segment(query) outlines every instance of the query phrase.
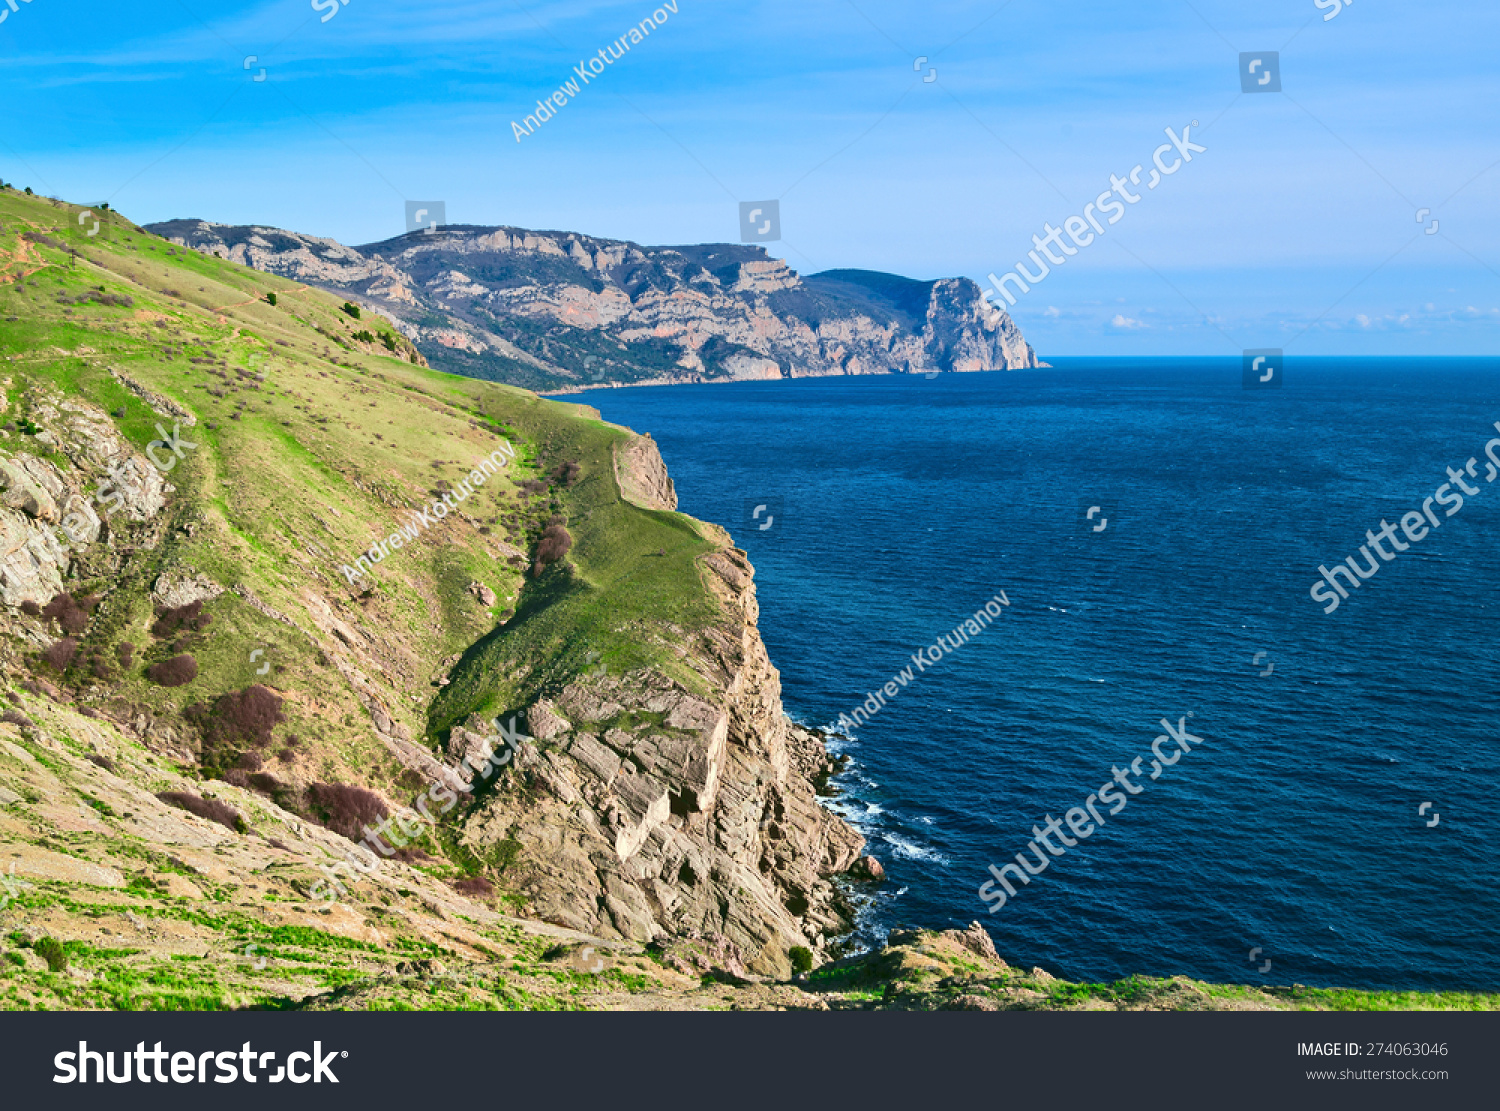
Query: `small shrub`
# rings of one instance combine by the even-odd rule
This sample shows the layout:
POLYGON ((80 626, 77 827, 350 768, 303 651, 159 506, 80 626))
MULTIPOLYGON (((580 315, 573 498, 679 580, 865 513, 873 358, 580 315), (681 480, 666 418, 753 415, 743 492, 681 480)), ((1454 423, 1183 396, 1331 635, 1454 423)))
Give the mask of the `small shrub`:
POLYGON ((581 465, 576 462, 566 462, 558 467, 552 475, 555 480, 565 487, 572 487, 581 476, 581 465))
POLYGON ((33 943, 32 948, 34 952, 45 960, 50 970, 55 973, 66 970, 68 961, 66 952, 62 944, 52 937, 44 937, 33 943))
POLYGON ((811 971, 814 961, 813 952, 805 946, 794 946, 789 951, 789 957, 793 970, 801 975, 811 971))
POLYGON ((16 725, 22 727, 32 727, 35 723, 28 717, 22 713, 14 710, 7 710, 2 714, 0 714, 0 721, 16 725))
POLYGON ((77 600, 67 593, 58 593, 40 612, 41 617, 56 619, 66 634, 75 637, 83 633, 87 626, 90 606, 86 606, 84 602, 95 602, 92 598, 77 600))
POLYGON ((78 641, 70 637, 65 637, 52 645, 41 654, 42 661, 60 673, 66 671, 71 664, 76 654, 78 647, 78 641))
POLYGON ((277 304, 277 296, 274 292, 266 294, 265 300, 270 306, 275 307, 277 304))
POLYGON ((506 870, 518 860, 523 849, 522 842, 512 837, 506 837, 497 843, 491 858, 492 863, 502 871, 506 870))
POLYGON ((147 677, 159 685, 165 687, 178 687, 194 681, 198 674, 198 664, 192 655, 179 655, 151 666, 146 671, 147 677))
POLYGON ((203 739, 200 762, 206 772, 213 774, 234 765, 247 749, 261 750, 269 747, 273 729, 285 720, 281 710, 282 700, 268 689, 257 684, 242 691, 223 694, 210 706, 196 704, 187 708, 183 713, 199 727, 203 739))
POLYGON ((572 547, 573 539, 558 518, 553 518, 545 528, 538 543, 533 569, 533 576, 540 574, 542 568, 563 558, 572 547))
POLYGON ((482 877, 475 876, 463 878, 453 881, 452 885, 455 890, 462 894, 473 897, 484 898, 492 897, 494 893, 494 885, 482 877))
POLYGON ((243 832, 245 827, 243 820, 235 810, 220 800, 209 799, 187 792, 163 792, 156 795, 159 800, 169 805, 185 810, 198 816, 218 823, 235 832, 243 832))
POLYGON ((325 827, 356 842, 362 839, 364 826, 377 824, 389 816, 389 808, 378 795, 359 786, 335 784, 313 784, 309 790, 309 796, 321 822, 325 827))
POLYGON ((203 601, 194 601, 184 606, 160 611, 157 620, 151 628, 152 637, 162 640, 170 638, 180 629, 185 628, 195 631, 200 631, 212 622, 212 615, 203 612, 203 601))
POLYGON ((345 302, 341 309, 345 314, 356 320, 361 319, 361 311, 360 307, 350 302, 345 302))
POLYGON ((34 601, 30 600, 26 600, 21 603, 20 608, 23 613, 29 616, 39 616, 41 612, 40 606, 34 601))

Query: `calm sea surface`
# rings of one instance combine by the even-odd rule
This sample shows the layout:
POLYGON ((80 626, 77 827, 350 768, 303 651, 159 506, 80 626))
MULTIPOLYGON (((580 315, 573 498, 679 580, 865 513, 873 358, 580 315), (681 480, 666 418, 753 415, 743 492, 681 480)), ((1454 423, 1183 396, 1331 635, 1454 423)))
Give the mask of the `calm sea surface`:
POLYGON ((601 390, 575 398, 659 442, 686 513, 726 525, 756 565, 763 635, 794 718, 826 729, 909 666, 914 678, 840 745, 853 761, 834 806, 864 832, 890 876, 866 910, 860 936, 872 940, 895 924, 947 927, 981 919, 1008 961, 1076 979, 1181 973, 1210 980, 1380 987, 1500 989, 1497 790, 1500 778, 1500 482, 1486 483, 1486 443, 1500 437, 1500 361, 1292 359, 1281 390, 1244 390, 1239 360, 1058 360, 1051 370, 601 390), (1419 541, 1380 568, 1330 614, 1309 596, 1320 566, 1356 555, 1367 533, 1422 507, 1472 457, 1479 491, 1419 541), (1140 794, 1069 848, 993 914, 977 894, 991 865, 1015 860, 1050 816, 1060 819, 1141 756, 1140 794), (991 627, 919 674, 910 659, 1003 590, 1011 605, 991 627), (1164 717, 1204 739, 1152 782, 1151 747, 1164 717))

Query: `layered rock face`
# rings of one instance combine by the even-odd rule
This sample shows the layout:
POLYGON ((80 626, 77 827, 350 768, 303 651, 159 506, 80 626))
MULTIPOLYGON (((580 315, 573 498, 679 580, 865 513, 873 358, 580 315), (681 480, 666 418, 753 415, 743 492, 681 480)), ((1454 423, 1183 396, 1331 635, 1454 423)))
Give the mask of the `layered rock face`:
MULTIPOLYGON (((112 551, 116 538, 127 531, 149 533, 173 491, 163 472, 122 439, 104 411, 82 402, 35 390, 24 399, 25 419, 35 431, 25 435, 12 420, 0 441, 0 603, 14 607, 26 602, 44 604, 54 597, 82 560, 98 574, 120 563, 112 551), (66 458, 67 469, 45 456, 66 458)), ((164 464, 174 457, 156 446, 164 464)))
POLYGON ((180 220, 150 226, 150 230, 178 244, 344 294, 388 316, 437 369, 557 391, 599 385, 784 378, 821 375, 987 371, 1037 366, 1036 356, 1008 315, 984 299, 977 284, 961 277, 922 282, 869 271, 839 270, 804 278, 758 247, 723 244, 656 248, 570 233, 453 226, 352 249, 329 239, 270 229, 180 220))
MULTIPOLYGON (((850 908, 833 880, 858 858, 864 839, 819 804, 812 784, 832 766, 820 737, 792 725, 781 711, 779 676, 760 641, 751 569, 742 552, 729 547, 703 558, 706 575, 730 619, 717 636, 708 693, 695 693, 661 673, 591 674, 572 680, 559 696, 531 707, 514 768, 463 831, 464 843, 481 856, 511 844, 518 855, 508 864, 537 918, 595 935, 633 940, 704 939, 752 973, 787 975, 789 949, 800 944, 816 950, 851 926, 850 908)), ((468 729, 455 729, 449 753, 456 758, 474 747, 487 724, 471 720, 468 729)))

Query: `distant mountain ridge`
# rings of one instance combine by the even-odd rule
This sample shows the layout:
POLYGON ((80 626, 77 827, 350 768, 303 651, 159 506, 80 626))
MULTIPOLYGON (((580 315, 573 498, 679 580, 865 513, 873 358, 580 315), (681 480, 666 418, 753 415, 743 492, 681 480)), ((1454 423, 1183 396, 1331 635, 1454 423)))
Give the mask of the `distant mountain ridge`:
POLYGON ((985 301, 977 284, 963 277, 921 281, 873 271, 832 270, 804 278, 757 246, 730 244, 652 247, 569 232, 453 225, 357 247, 281 229, 177 220, 150 225, 151 232, 186 247, 338 293, 389 318, 439 370, 541 390, 562 391, 606 384, 651 384, 855 374, 963 372, 1037 367, 1035 353, 1008 314, 985 301))

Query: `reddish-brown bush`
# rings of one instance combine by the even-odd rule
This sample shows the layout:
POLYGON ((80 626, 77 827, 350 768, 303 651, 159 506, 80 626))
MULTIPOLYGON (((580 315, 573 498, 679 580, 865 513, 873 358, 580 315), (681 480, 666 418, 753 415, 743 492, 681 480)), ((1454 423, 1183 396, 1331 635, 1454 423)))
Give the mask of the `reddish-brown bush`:
POLYGON ((389 815, 389 808, 378 795, 359 786, 336 784, 313 784, 309 790, 309 797, 320 821, 325 827, 354 841, 360 841, 364 836, 363 827, 377 824, 389 815))
POLYGON ((106 755, 94 753, 88 755, 87 760, 104 769, 113 773, 116 769, 116 765, 112 759, 106 755))
POLYGON ((162 802, 185 810, 198 816, 218 823, 233 831, 242 832, 244 828, 243 820, 234 809, 221 801, 208 799, 186 792, 161 792, 156 797, 162 802))
POLYGON ((9 723, 24 727, 34 726, 34 722, 27 716, 15 710, 7 710, 2 714, 0 714, 0 721, 9 723))
POLYGON ((20 608, 23 613, 29 616, 39 616, 41 612, 40 606, 34 601, 30 600, 26 600, 21 603, 20 608))
POLYGON ((452 885, 457 892, 473 897, 486 898, 494 895, 494 885, 482 877, 475 876, 463 878, 453 881, 452 885))
POLYGON ((567 462, 560 465, 553 473, 553 478, 565 487, 572 487, 581 476, 581 465, 576 462, 567 462))
POLYGON ((66 671, 71 664, 76 654, 78 647, 78 641, 70 636, 56 642, 41 654, 42 661, 59 672, 66 671))
POLYGON ((81 601, 73 598, 69 593, 59 593, 39 612, 42 617, 56 619, 66 634, 75 637, 83 633, 88 624, 89 610, 96 601, 92 596, 81 601))
POLYGON ((573 539, 559 518, 554 517, 546 526, 538 543, 532 572, 534 576, 540 573, 541 569, 550 564, 561 560, 572 547, 573 539))
POLYGON ((158 618, 151 628, 151 635, 158 639, 166 639, 172 636, 180 629, 184 628, 194 631, 200 631, 212 621, 212 615, 203 612, 203 601, 194 601, 185 606, 159 611, 158 618))
POLYGON ((195 658, 190 655, 180 655, 153 665, 146 670, 146 675, 154 682, 165 687, 174 687, 183 686, 197 678, 198 668, 195 658))
POLYGON ((200 762, 205 771, 215 774, 231 766, 249 749, 261 750, 269 747, 274 727, 285 721, 281 709, 282 700, 268 689, 257 684, 238 692, 231 692, 221 696, 210 706, 196 704, 183 711, 198 727, 203 738, 200 762))

